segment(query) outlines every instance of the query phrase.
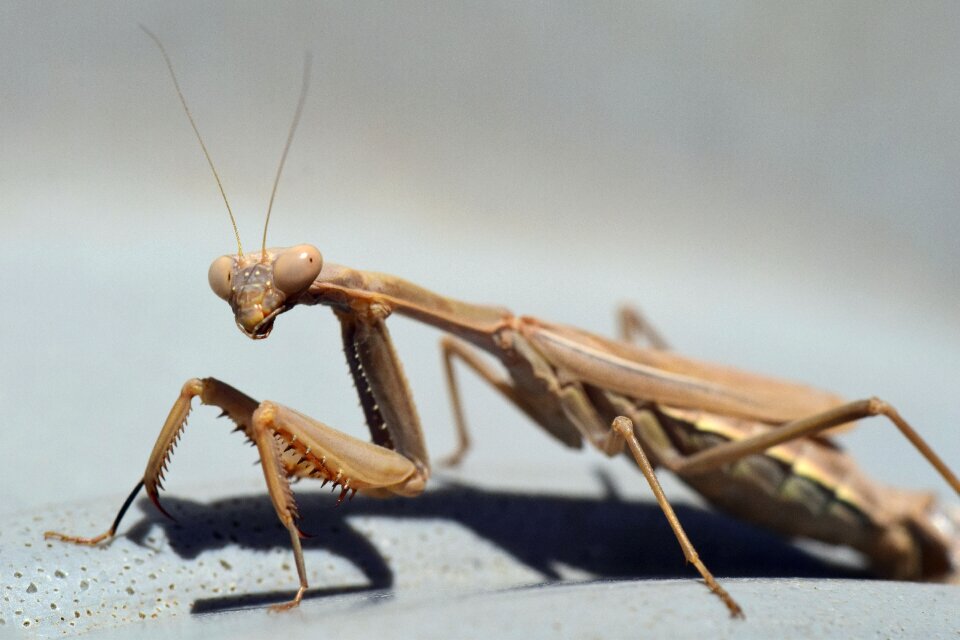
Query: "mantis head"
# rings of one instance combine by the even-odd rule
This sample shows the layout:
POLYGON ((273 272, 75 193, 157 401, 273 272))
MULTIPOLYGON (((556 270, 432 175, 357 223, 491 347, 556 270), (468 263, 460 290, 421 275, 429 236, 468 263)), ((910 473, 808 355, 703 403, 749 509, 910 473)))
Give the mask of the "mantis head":
POLYGON ((240 241, 240 236, 233 213, 214 164, 188 106, 165 48, 159 39, 142 24, 141 28, 157 45, 169 72, 181 104, 213 174, 227 210, 237 243, 237 254, 220 256, 213 262, 208 273, 209 285, 218 296, 230 303, 238 326, 244 334, 253 339, 262 339, 269 336, 275 317, 294 306, 298 296, 306 290, 319 274, 322 267, 322 256, 314 246, 304 244, 284 249, 266 249, 267 230, 279 180, 304 106, 310 76, 310 55, 305 58, 300 95, 275 176, 266 214, 261 252, 245 256, 240 241))
POLYGON ((263 339, 269 335, 276 317, 294 306, 297 298, 312 284, 319 274, 322 267, 322 256, 317 248, 307 244, 301 244, 290 248, 272 249, 253 255, 225 255, 218 258, 211 264, 208 274, 209 283, 214 293, 229 303, 234 313, 236 324, 244 334, 253 339, 263 339))

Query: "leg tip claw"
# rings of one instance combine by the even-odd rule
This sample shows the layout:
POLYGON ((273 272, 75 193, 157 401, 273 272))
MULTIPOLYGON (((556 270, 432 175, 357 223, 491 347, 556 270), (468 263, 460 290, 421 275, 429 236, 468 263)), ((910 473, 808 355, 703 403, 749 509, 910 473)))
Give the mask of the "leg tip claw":
POLYGON ((316 537, 316 534, 310 533, 311 532, 306 532, 299 527, 299 526, 295 524, 295 527, 300 538, 304 539, 308 539, 316 537))
POLYGON ((148 491, 148 495, 151 501, 158 510, 166 517, 174 522, 178 521, 160 504, 158 493, 155 491, 148 491))
POLYGON ((300 587, 297 592, 293 600, 275 605, 271 605, 268 609, 268 612, 273 613, 277 613, 289 610, 298 607, 305 591, 305 587, 300 587))
POLYGON ((438 461, 438 467, 446 469, 454 469, 460 466, 465 456, 463 453, 454 453, 444 457, 438 461))
POLYGON ((111 529, 95 537, 87 537, 73 536, 54 531, 45 531, 43 535, 45 540, 54 539, 75 544, 92 546, 97 544, 102 541, 112 538, 114 533, 111 529))

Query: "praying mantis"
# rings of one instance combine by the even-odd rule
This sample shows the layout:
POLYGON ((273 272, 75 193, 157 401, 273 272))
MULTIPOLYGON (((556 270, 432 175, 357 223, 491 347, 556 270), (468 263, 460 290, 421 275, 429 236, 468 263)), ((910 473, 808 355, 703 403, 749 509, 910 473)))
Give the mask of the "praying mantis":
POLYGON ((743 617, 743 610, 701 560, 658 482, 654 468, 669 469, 718 508, 744 520, 787 534, 847 545, 861 552, 878 575, 900 580, 960 581, 960 518, 935 503, 933 495, 888 488, 869 479, 831 439, 832 434, 859 419, 882 416, 900 432, 959 495, 960 480, 891 405, 875 397, 850 403, 827 391, 679 356, 639 312, 622 310, 619 341, 572 327, 514 314, 504 308, 473 304, 442 296, 400 278, 329 263, 315 246, 303 244, 288 248, 267 248, 266 235, 276 189, 305 101, 308 70, 273 185, 260 252, 244 253, 230 204, 160 40, 144 29, 159 47, 183 107, 223 196, 237 241, 237 253, 216 258, 207 276, 214 293, 230 304, 238 328, 252 340, 267 339, 280 315, 300 306, 329 306, 341 326, 344 349, 372 441, 363 441, 278 403, 256 400, 214 377, 186 380, 161 429, 143 474, 106 532, 90 538, 46 531, 45 537, 81 544, 96 544, 114 537, 125 513, 142 488, 164 514, 159 498, 166 467, 195 399, 219 408, 257 448, 270 500, 289 536, 300 583, 293 599, 270 608, 281 611, 299 605, 308 586, 291 478, 315 478, 340 490, 340 501, 356 492, 377 497, 415 497, 425 490, 431 475, 431 466, 413 397, 386 325, 391 314, 406 316, 445 332, 440 344, 460 444, 448 463, 459 463, 470 443, 453 365, 465 365, 554 438, 569 447, 593 446, 608 456, 628 454, 643 475, 688 561, 733 617, 743 617))

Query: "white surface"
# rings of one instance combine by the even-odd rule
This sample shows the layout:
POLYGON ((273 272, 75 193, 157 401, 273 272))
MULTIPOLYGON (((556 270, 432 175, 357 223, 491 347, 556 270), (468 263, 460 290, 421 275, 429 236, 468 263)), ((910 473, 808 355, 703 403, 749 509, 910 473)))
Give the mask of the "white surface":
MULTIPOLYGON (((86 3, 78 5, 5 2, 0 7, 0 263, 8 287, 0 369, 2 513, 50 517, 70 505, 99 513, 100 530, 140 473, 159 426, 184 379, 214 374, 257 396, 288 403, 357 435, 364 434, 331 314, 310 309, 285 315, 268 341, 253 344, 235 329, 227 307, 207 291, 205 272, 212 257, 233 250, 225 212, 157 54, 135 23, 146 23, 164 39, 235 208, 246 244, 255 247, 269 187, 296 96, 303 50, 314 52, 314 84, 274 211, 271 244, 316 243, 330 261, 394 273, 442 292, 609 333, 616 303, 637 301, 680 349, 692 355, 815 383, 855 398, 875 393, 895 403, 955 468, 960 462, 956 376, 960 363, 959 251, 960 143, 959 11, 950 3, 872 9, 731 4, 565 6, 535 3, 358 5, 291 3, 282 5, 86 3)), ((467 381, 467 409, 478 443, 464 473, 481 486, 563 494, 572 470, 621 466, 562 450, 480 384, 467 381)), ((171 466, 167 498, 193 499, 199 486, 224 488, 218 497, 259 495, 252 454, 208 411, 197 411, 171 466)), ((390 325, 418 401, 431 451, 445 453, 453 440, 434 333, 399 319, 390 325)), ((877 425, 846 438, 865 468, 893 484, 946 489, 890 428, 877 425)), ((2 559, 17 564, 34 560, 14 553, 4 526, 2 559)))
MULTIPOLYGON (((8 516, 1 539, 4 601, 0 602, 0 630, 20 629, 41 637, 129 629, 131 625, 150 623, 148 630, 177 637, 254 637, 268 630, 307 636, 318 628, 335 629, 339 638, 362 638, 379 629, 398 637, 524 637, 537 625, 568 638, 621 632, 633 628, 694 636, 706 630, 762 637, 778 624, 804 638, 813 627, 839 637, 853 630, 882 629, 895 622, 942 632, 956 611, 956 588, 857 581, 861 571, 842 562, 832 567, 765 533, 684 504, 677 510, 700 550, 748 612, 748 623, 730 623, 723 605, 693 579, 656 505, 650 504, 629 464, 609 465, 602 473, 577 465, 556 484, 515 476, 512 487, 498 488, 480 476, 440 474, 429 493, 415 501, 380 501, 361 498, 336 508, 334 496, 299 485, 298 500, 306 515, 304 528, 316 536, 303 541, 311 589, 299 612, 268 616, 263 606, 288 599, 297 581, 288 542, 263 491, 256 486, 191 488, 190 497, 167 496, 164 502, 178 522, 166 521, 144 498, 137 502, 123 525, 124 535, 106 547, 78 547, 39 539, 46 528, 101 530, 114 514, 115 504, 89 503, 8 516), (811 620, 811 612, 832 610, 849 610, 842 619, 811 620), (876 615, 880 605, 865 606, 863 600, 894 600, 896 607, 876 615), (580 585, 570 591, 553 588, 561 581, 580 585), (923 601, 923 616, 912 610, 917 600, 923 601), (777 600, 785 608, 772 618, 777 600), (632 577, 632 584, 610 584, 632 577)), ((552 469, 532 467, 546 478, 552 469)))

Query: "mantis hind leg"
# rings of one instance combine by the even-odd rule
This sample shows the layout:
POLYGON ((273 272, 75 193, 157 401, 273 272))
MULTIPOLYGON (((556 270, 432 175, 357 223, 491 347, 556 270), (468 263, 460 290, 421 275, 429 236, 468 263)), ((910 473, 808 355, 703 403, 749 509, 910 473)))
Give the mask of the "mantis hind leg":
POLYGON ((919 435, 900 415, 893 406, 876 397, 848 403, 811 416, 788 422, 754 436, 721 444, 679 460, 674 460, 668 465, 671 470, 679 474, 709 471, 752 454, 759 453, 779 444, 816 434, 864 418, 875 416, 885 416, 944 479, 956 493, 960 496, 960 479, 919 435))
MULTIPOLYGON (((957 545, 950 513, 932 503, 933 494, 917 494, 877 485, 862 475, 848 457, 822 443, 812 451, 804 446, 794 449, 786 448, 792 441, 801 441, 859 419, 884 415, 959 495, 960 481, 935 452, 892 406, 876 397, 844 404, 814 415, 778 425, 745 425, 743 435, 685 455, 672 447, 660 448, 658 438, 663 417, 696 425, 699 416, 696 411, 659 407, 664 416, 655 419, 648 411, 635 414, 639 436, 661 465, 685 479, 724 511, 763 526, 832 543, 846 544, 862 552, 878 575, 899 580, 939 581, 954 580, 957 574, 957 545), (734 476, 755 478, 751 488, 760 491, 758 506, 746 511, 736 489, 725 493, 708 474, 724 470, 734 476), (802 484, 817 488, 811 495, 825 497, 822 506, 787 488, 797 486, 787 480, 799 477, 802 484), (851 504, 861 515, 855 521, 835 516, 847 507, 836 510, 831 505, 851 504), (768 452, 768 463, 758 459, 739 466, 740 461, 779 446, 785 447, 780 453, 768 452), (772 468, 772 477, 762 470, 772 468), (783 472, 775 471, 784 463, 783 472)), ((868 424, 885 424, 881 420, 868 424)))

